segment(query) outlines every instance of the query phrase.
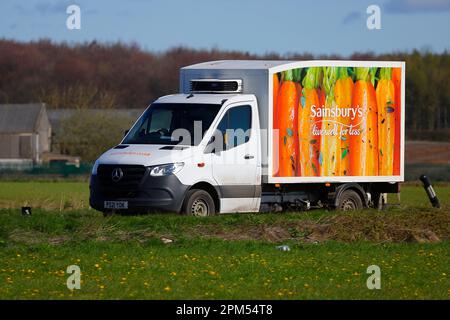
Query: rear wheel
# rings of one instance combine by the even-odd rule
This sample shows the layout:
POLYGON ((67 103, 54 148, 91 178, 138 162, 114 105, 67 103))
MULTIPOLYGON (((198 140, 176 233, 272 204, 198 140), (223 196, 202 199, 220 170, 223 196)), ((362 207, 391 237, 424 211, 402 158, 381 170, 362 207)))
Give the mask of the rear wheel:
POLYGON ((210 194, 203 190, 197 189, 193 189, 188 192, 185 199, 183 206, 183 213, 188 215, 199 216, 209 216, 215 214, 215 208, 214 201, 210 194))
POLYGON ((341 195, 338 204, 337 209, 340 211, 348 211, 361 210, 363 207, 363 203, 361 198, 358 193, 353 190, 345 190, 341 195))

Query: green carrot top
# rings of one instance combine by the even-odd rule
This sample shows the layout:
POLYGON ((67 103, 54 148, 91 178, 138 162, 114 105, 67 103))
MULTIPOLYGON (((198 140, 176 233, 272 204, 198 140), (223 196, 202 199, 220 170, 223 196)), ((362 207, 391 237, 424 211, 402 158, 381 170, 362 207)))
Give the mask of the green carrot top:
POLYGON ((355 70, 356 80, 359 81, 359 80, 364 81, 370 81, 374 86, 375 80, 375 76, 377 68, 360 67, 356 67, 355 70))
POLYGON ((389 80, 392 78, 392 68, 381 68, 380 71, 379 75, 380 79, 384 79, 389 80))
POLYGON ((293 76, 293 81, 298 82, 302 81, 301 80, 302 69, 300 68, 296 68, 298 69, 294 69, 292 70, 293 76))
POLYGON ((324 67, 324 74, 323 83, 325 91, 326 96, 327 104, 331 105, 332 102, 334 98, 334 86, 337 79, 337 67, 324 67))
POLYGON ((283 81, 294 81, 294 76, 293 71, 294 70, 290 69, 283 72, 283 81))
POLYGON ((356 79, 357 81, 362 80, 360 81, 365 81, 369 80, 369 68, 365 67, 357 67, 355 71, 356 79))
POLYGON ((318 88, 319 84, 320 77, 321 67, 309 67, 307 71, 302 83, 303 87, 309 89, 313 89, 318 88))
POLYGON ((350 76, 349 75, 348 68, 346 67, 338 67, 338 79, 345 79, 350 76))

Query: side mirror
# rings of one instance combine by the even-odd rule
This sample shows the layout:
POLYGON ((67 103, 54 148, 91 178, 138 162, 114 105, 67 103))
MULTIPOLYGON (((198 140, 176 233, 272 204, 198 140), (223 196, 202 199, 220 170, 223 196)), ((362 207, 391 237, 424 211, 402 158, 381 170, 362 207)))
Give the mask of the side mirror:
POLYGON ((204 153, 211 153, 220 154, 220 152, 227 150, 227 139, 226 135, 219 134, 221 136, 217 136, 213 135, 210 139, 206 147, 205 148, 204 153))
POLYGON ((211 136, 211 137, 206 146, 204 150, 204 154, 214 153, 215 151, 215 136, 211 136))
POLYGON ((129 130, 128 129, 124 131, 124 138, 129 132, 129 130))

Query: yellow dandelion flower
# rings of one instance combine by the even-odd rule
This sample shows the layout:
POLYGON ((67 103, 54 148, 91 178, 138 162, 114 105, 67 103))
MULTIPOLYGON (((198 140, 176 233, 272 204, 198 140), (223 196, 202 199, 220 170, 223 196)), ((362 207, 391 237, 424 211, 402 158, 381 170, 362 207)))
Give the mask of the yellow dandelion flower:
POLYGON ((168 286, 164 288, 164 291, 168 292, 171 291, 171 288, 168 286))

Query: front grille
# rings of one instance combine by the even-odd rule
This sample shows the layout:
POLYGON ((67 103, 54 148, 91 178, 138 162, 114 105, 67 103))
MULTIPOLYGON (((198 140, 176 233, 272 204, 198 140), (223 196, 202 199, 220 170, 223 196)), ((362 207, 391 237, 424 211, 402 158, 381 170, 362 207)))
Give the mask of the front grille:
POLYGON ((100 164, 97 170, 97 175, 101 191, 105 196, 114 197, 134 197, 146 171, 146 167, 139 165, 110 165, 100 164), (121 170, 122 174, 120 179, 113 180, 113 173, 115 169, 121 170))

